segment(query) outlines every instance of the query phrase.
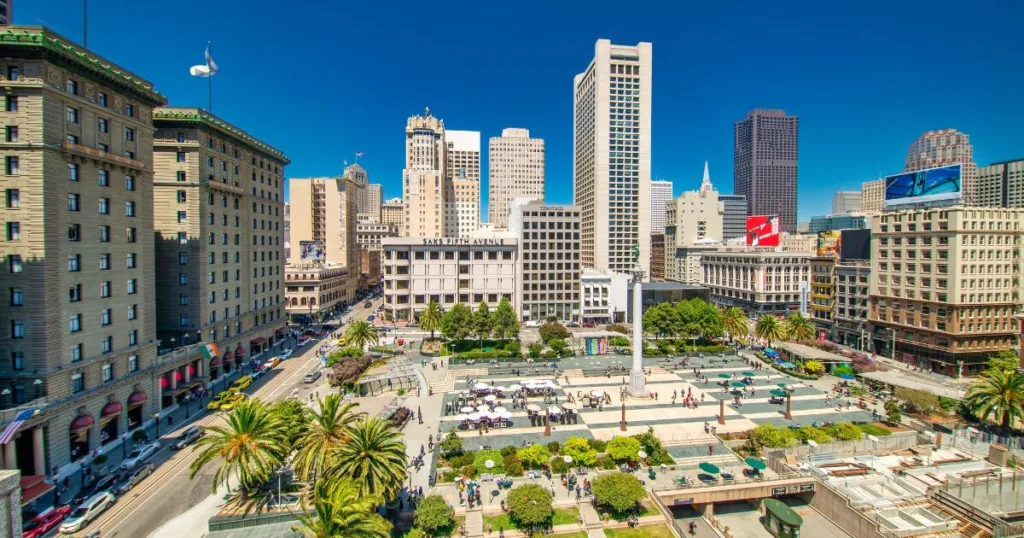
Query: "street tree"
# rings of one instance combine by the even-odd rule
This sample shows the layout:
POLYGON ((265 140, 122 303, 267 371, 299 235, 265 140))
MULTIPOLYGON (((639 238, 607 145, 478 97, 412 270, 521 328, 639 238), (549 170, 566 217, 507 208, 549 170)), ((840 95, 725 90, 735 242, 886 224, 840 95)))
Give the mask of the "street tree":
POLYGON ((639 461, 638 453, 641 449, 641 445, 640 441, 632 437, 620 436, 615 436, 606 444, 606 452, 615 462, 634 462, 639 461))
POLYGON ((591 491, 597 504, 607 506, 619 514, 635 509, 638 503, 647 496, 646 490, 640 480, 631 474, 627 474, 618 471, 600 475, 591 482, 591 491))
POLYGON ((466 305, 459 303, 443 314, 440 329, 443 336, 450 340, 457 341, 466 339, 471 333, 471 326, 472 312, 466 305))
POLYGON ((517 339, 519 335, 520 324, 511 303, 507 297, 503 297, 499 303, 493 315, 493 330, 494 336, 502 340, 506 340, 517 339))
POLYGON ((538 443, 534 443, 522 448, 518 449, 516 455, 523 464, 530 468, 539 468, 547 464, 551 458, 551 453, 545 446, 538 443))
POLYGON ((570 456, 573 460, 572 464, 578 466, 591 466, 595 464, 597 459, 597 452, 586 439, 578 437, 570 437, 561 448, 561 454, 570 456))
POLYGON ((346 331, 343 340, 346 345, 357 346, 362 352, 370 344, 376 344, 378 341, 378 336, 374 327, 368 321, 360 320, 352 323, 346 331))
POLYGON ((531 483, 518 486, 512 489, 509 493, 506 502, 510 516, 522 528, 527 528, 534 525, 541 526, 546 525, 553 517, 552 495, 549 491, 540 485, 531 483))
POLYGON ((773 342, 777 342, 784 339, 786 333, 783 324, 776 316, 769 314, 762 314, 756 321, 754 332, 756 336, 767 341, 769 348, 773 342))
POLYGON ((299 448, 293 460, 293 468, 297 477, 302 480, 312 481, 332 465, 335 451, 340 445, 348 441, 347 429, 366 414, 354 412, 358 404, 343 401, 340 394, 335 393, 317 399, 315 408, 309 410, 309 425, 299 444, 299 448))
POLYGON ((970 386, 965 396, 966 403, 976 416, 984 420, 994 418, 1001 426, 1004 432, 1008 432, 1013 425, 1024 416, 1024 375, 1017 371, 1008 371, 992 368, 982 373, 970 386))
POLYGON ((192 479, 207 465, 216 461, 217 467, 211 486, 211 492, 215 493, 218 487, 227 486, 232 477, 237 478, 243 500, 249 491, 257 488, 267 480, 273 471, 280 467, 286 454, 285 430, 280 416, 271 412, 269 407, 259 399, 246 399, 220 418, 220 422, 203 428, 205 435, 196 442, 194 450, 199 455, 190 465, 190 479, 192 479))
POLYGON ((793 312, 785 319, 784 326, 785 337, 790 340, 804 340, 814 338, 815 330, 813 323, 809 319, 798 312, 793 312))
POLYGON ((380 497, 361 493, 359 488, 352 480, 343 479, 335 481, 321 481, 317 485, 312 496, 313 511, 303 510, 295 516, 301 524, 300 531, 306 536, 313 538, 333 538, 343 536, 347 538, 389 538, 392 525, 374 511, 376 506, 382 502, 380 497))
POLYGON ((748 319, 745 313, 739 308, 735 306, 730 306, 721 311, 721 316, 723 328, 729 335, 730 339, 745 337, 749 334, 749 330, 748 319))
POLYGON ((349 441, 338 446, 334 453, 334 465, 326 472, 329 478, 335 480, 350 477, 358 483, 362 494, 377 495, 388 501, 394 499, 401 487, 406 474, 407 459, 401 433, 387 420, 377 417, 360 420, 345 430, 349 441))
POLYGON ((678 311, 668 302, 656 304, 650 307, 643 315, 642 320, 644 332, 652 334, 658 339, 668 336, 675 336, 681 329, 680 317, 678 311))
POLYGON ((471 317, 471 326, 472 334, 476 335, 480 342, 480 347, 483 348, 483 339, 488 337, 492 333, 494 326, 491 312, 486 302, 481 301, 471 317))
POLYGON ((449 536, 454 529, 455 523, 454 510, 441 495, 433 494, 426 496, 415 509, 415 524, 430 537, 449 536))
POLYGON ((430 301, 427 306, 424 312, 421 314, 419 322, 422 329, 431 331, 430 339, 433 340, 435 335, 435 331, 441 328, 441 321, 444 314, 443 310, 440 304, 435 301, 430 301))
POLYGON ((556 321, 543 323, 538 330, 541 341, 547 344, 551 339, 558 338, 565 340, 571 336, 568 330, 558 322, 556 321))

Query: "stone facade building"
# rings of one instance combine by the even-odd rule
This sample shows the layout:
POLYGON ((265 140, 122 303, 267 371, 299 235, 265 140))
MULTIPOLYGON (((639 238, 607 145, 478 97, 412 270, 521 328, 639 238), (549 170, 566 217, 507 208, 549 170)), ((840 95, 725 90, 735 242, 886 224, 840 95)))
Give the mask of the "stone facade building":
POLYGON ((489 142, 489 201, 488 212, 490 223, 497 227, 507 227, 510 208, 509 204, 514 200, 523 198, 543 201, 545 196, 545 144, 543 139, 530 137, 529 130, 518 128, 505 128, 500 137, 492 137, 489 142))
POLYGON ((511 203, 512 212, 509 218, 509 231, 517 236, 520 249, 519 255, 517 304, 521 306, 520 320, 544 320, 552 316, 566 322, 580 321, 580 303, 579 288, 581 271, 580 250, 580 211, 578 207, 566 205, 546 205, 537 200, 519 199, 511 203))
POLYGON ((721 306, 737 306, 753 316, 764 313, 783 314, 799 309, 801 293, 810 283, 810 259, 813 254, 809 252, 781 252, 727 247, 704 255, 702 259, 702 285, 710 289, 711 301, 721 306))

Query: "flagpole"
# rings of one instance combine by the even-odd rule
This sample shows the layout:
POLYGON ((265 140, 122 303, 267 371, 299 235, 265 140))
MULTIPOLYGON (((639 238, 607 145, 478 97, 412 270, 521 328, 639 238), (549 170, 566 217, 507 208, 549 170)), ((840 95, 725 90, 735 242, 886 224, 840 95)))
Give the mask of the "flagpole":
MULTIPOLYGON (((208 111, 212 116, 212 83, 213 73, 209 73, 207 77, 208 79, 208 111)), ((210 48, 211 44, 208 40, 208 49, 210 48)))

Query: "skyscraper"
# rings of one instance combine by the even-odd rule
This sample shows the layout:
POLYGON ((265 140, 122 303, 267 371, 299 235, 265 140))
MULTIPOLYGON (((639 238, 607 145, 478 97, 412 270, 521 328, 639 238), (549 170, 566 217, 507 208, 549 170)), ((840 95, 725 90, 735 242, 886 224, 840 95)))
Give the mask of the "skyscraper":
POLYGON ((445 236, 468 238, 478 228, 480 220, 480 133, 476 131, 463 131, 449 130, 445 132, 446 154, 446 194, 445 236))
POLYGON ((545 192, 545 148, 544 139, 529 137, 529 130, 518 128, 505 128, 500 137, 491 137, 489 143, 489 221, 496 227, 508 227, 509 203, 515 199, 524 198, 544 201, 545 192))
POLYGON ((383 197, 383 188, 381 184, 370 183, 365 187, 363 196, 365 206, 359 210, 360 222, 367 222, 376 223, 380 222, 380 214, 383 197))
POLYGON ((445 140, 447 151, 447 179, 463 179, 479 181, 481 176, 481 154, 480 131, 469 131, 447 130, 445 134, 445 140))
MULTIPOLYGON (((650 198, 651 210, 650 209, 651 225, 650 229, 652 234, 664 233, 666 222, 666 203, 672 199, 673 189, 673 185, 671 181, 661 180, 651 180, 650 198)), ((707 171, 707 162, 705 165, 705 174, 707 171)))
POLYGON ((640 43, 634 46, 613 45, 608 39, 595 42, 595 55, 587 68, 574 78, 574 199, 582 214, 581 250, 583 266, 623 273, 631 272, 638 260, 642 271, 649 275, 650 247, 650 151, 652 48, 651 43, 640 43))
POLYGON ((734 193, 746 196, 748 207, 748 215, 779 215, 782 231, 794 233, 797 227, 798 151, 798 116, 788 116, 784 110, 756 109, 749 112, 745 119, 735 123, 734 150, 734 193))
POLYGON ((1024 208, 1024 158, 1014 160, 995 163, 977 169, 977 179, 975 184, 973 205, 978 206, 1014 208, 1024 208))
POLYGON ((904 172, 908 172, 956 164, 961 164, 961 185, 964 205, 972 205, 975 188, 975 180, 977 176, 977 168, 973 158, 973 148, 969 140, 969 136, 954 129, 944 129, 925 132, 910 145, 905 160, 904 172))
POLYGON ((446 165, 447 151, 443 121, 431 115, 428 107, 423 116, 416 115, 408 119, 406 130, 406 166, 403 172, 404 226, 401 235, 408 237, 443 237, 446 231, 445 222, 448 209, 445 204, 446 194, 446 165))
POLYGON ((380 197, 378 196, 374 204, 370 188, 368 172, 361 166, 357 162, 346 167, 343 173, 343 177, 350 179, 355 184, 356 190, 355 198, 358 209, 358 215, 362 216, 361 221, 373 221, 375 215, 379 219, 379 213, 380 197))
POLYGON ((837 191, 833 199, 832 208, 832 214, 836 215, 860 211, 861 199, 861 191, 837 191))
POLYGON ((381 224, 393 226, 396 230, 399 236, 404 235, 405 229, 405 219, 404 204, 402 198, 393 198, 382 203, 380 209, 381 217, 380 222, 381 224))
POLYGON ((723 234, 722 238, 723 242, 739 237, 744 237, 746 233, 747 201, 744 195, 719 195, 719 199, 723 204, 724 208, 723 221, 723 234))
POLYGON ((357 213, 360 188, 351 178, 343 176, 335 178, 289 178, 290 201, 290 233, 293 244, 289 264, 299 266, 314 261, 304 254, 300 244, 304 241, 316 241, 323 247, 324 257, 323 262, 344 265, 348 271, 343 288, 343 297, 347 299, 352 297, 357 287, 362 268, 357 237, 357 213))
POLYGON ((861 212, 868 214, 875 214, 883 212, 884 202, 885 179, 879 179, 877 180, 863 182, 861 192, 861 212))

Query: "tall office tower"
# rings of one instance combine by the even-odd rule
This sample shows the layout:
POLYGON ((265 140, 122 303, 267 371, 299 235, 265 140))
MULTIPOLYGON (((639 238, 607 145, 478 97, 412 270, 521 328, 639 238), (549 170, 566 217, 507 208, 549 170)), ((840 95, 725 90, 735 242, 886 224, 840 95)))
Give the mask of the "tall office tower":
POLYGON ((186 355, 190 363, 199 363, 194 372, 168 384, 163 391, 163 406, 183 402, 189 391, 226 373, 231 358, 239 368, 247 358, 257 358, 284 339, 285 325, 282 283, 285 263, 282 228, 284 169, 289 161, 282 152, 199 108, 167 107, 153 110, 154 136, 154 193, 152 206, 156 235, 157 322, 159 338, 165 342, 172 338, 178 343, 212 342, 225 352, 222 357, 206 358, 198 347, 186 355))
POLYGON ((448 179, 463 179, 479 181, 481 177, 481 153, 480 132, 471 131, 446 130, 445 135, 445 140, 447 152, 447 166, 446 170, 448 179))
POLYGON ((861 199, 861 191, 837 191, 833 199, 832 208, 832 214, 837 215, 860 211, 861 199))
POLYGON ((517 264, 518 286, 516 304, 521 306, 521 321, 536 320, 544 321, 551 315, 563 321, 580 321, 580 209, 571 205, 545 205, 542 201, 526 198, 519 198, 510 203, 508 230, 518 238, 520 253, 517 264))
POLYGON ((398 236, 403 236, 405 230, 404 219, 405 213, 403 200, 400 198, 393 198, 381 204, 380 213, 381 214, 380 223, 386 225, 393 226, 396 230, 398 236))
MULTIPOLYGON (((161 410, 159 379, 185 364, 176 357, 158 361, 153 220, 153 126, 150 110, 167 102, 148 81, 48 30, 38 27, 8 26, 0 40, 0 78, 6 87, 0 112, 6 132, 3 160, 4 203, 0 211, 6 229, 0 239, 0 284, 8 305, 0 310, 0 358, 1 408, 25 407, 38 410, 2 448, 4 467, 44 478, 140 425, 161 410)), ((14 414, 5 411, 3 423, 13 419, 14 414)))
POLYGON ((488 210, 490 223, 499 228, 508 226, 509 205, 512 200, 522 198, 539 200, 543 201, 545 196, 545 144, 542 138, 530 138, 528 129, 514 128, 504 128, 500 137, 491 137, 489 143, 489 201, 488 210))
POLYGON ((884 203, 885 179, 879 179, 877 180, 863 182, 861 192, 861 212, 871 215, 881 213, 884 208, 884 203))
POLYGON ((665 279, 691 284, 700 283, 699 260, 700 253, 709 246, 721 244, 722 240, 725 208, 711 182, 706 165, 704 175, 699 191, 684 192, 681 196, 667 203, 665 234, 665 279))
POLYGON ((886 212, 872 219, 870 257, 871 261, 869 323, 873 328, 870 338, 875 352, 946 376, 976 375, 986 368, 990 357, 997 352, 1011 350, 1019 345, 1020 329, 1015 315, 1020 306, 1017 283, 1022 276, 1020 226, 1024 219, 1024 210, 974 207, 943 207, 939 208, 886 212))
MULTIPOLYGON (((374 210, 370 198, 371 196, 368 190, 369 186, 369 179, 368 172, 357 163, 355 163, 346 167, 343 172, 343 177, 347 178, 353 181, 357 185, 356 198, 358 210, 358 215, 366 215, 365 221, 369 221, 374 210)), ((377 204, 379 207, 379 199, 377 204)))
POLYGON ((904 172, 914 171, 961 163, 961 187, 963 194, 963 205, 975 205, 973 201, 977 168, 973 158, 973 148, 966 133, 962 133, 954 129, 943 129, 924 133, 910 145, 905 160, 904 172))
POLYGON ((747 203, 745 196, 741 195, 723 195, 719 194, 719 199, 723 204, 724 208, 723 221, 723 231, 722 238, 723 242, 740 237, 745 237, 746 231, 747 203))
POLYGON ((748 112, 746 119, 735 123, 734 152, 734 193, 746 196, 748 207, 748 215, 779 215, 781 231, 795 233, 797 228, 798 154, 798 116, 788 116, 783 110, 756 109, 748 112))
POLYGON ((370 183, 363 190, 364 204, 364 209, 360 210, 359 214, 361 222, 376 223, 380 222, 381 205, 383 200, 383 188, 381 184, 376 184, 370 183))
POLYGON ((306 179, 290 178, 289 182, 291 213, 290 230, 292 245, 292 256, 287 260, 290 265, 301 265, 313 262, 325 262, 343 265, 349 270, 345 288, 345 298, 351 298, 357 288, 361 267, 357 231, 358 200, 360 189, 353 180, 345 176, 337 178, 310 178, 306 179), (313 256, 301 246, 303 241, 315 243, 323 249, 323 256, 313 256))
POLYGON ((480 221, 479 216, 480 182, 476 180, 460 179, 454 179, 447 182, 446 197, 447 205, 450 209, 445 219, 445 237, 451 237, 470 238, 479 227, 480 221))
POLYGON ((406 130, 406 166, 403 171, 404 217, 404 229, 400 235, 407 237, 443 237, 447 230, 445 223, 449 209, 446 204, 447 184, 446 166, 447 150, 443 121, 431 115, 428 107, 423 116, 416 115, 408 119, 406 130))
POLYGON ((574 77, 574 199, 582 214, 581 252, 583 266, 623 273, 631 273, 638 261, 642 271, 649 276, 650 242, 650 176, 652 47, 651 43, 640 43, 635 46, 612 45, 608 39, 596 41, 594 58, 585 71, 574 77))
POLYGON ((1000 162, 978 168, 974 194, 976 206, 993 207, 1020 208, 1024 207, 1024 159, 1000 162))
POLYGON ((651 233, 651 259, 650 263, 651 271, 651 281, 664 281, 666 277, 666 272, 665 265, 666 261, 665 238, 665 233, 651 233))
MULTIPOLYGON (((650 198, 651 210, 650 209, 651 225, 650 229, 652 234, 657 234, 664 233, 664 229, 666 224, 666 203, 672 200, 673 189, 673 185, 671 181, 659 180, 651 180, 650 198)), ((707 163, 705 163, 705 173, 707 173, 707 163)))

